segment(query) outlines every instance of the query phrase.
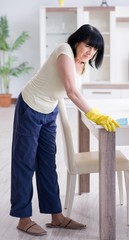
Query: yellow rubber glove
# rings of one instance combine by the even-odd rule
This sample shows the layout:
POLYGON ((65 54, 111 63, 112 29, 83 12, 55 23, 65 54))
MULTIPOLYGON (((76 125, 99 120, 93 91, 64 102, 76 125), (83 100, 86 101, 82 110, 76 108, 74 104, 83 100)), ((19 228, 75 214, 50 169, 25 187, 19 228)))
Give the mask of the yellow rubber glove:
POLYGON ((93 109, 87 113, 85 113, 85 116, 90 120, 94 122, 98 125, 100 125, 104 127, 107 131, 111 132, 115 132, 117 126, 119 128, 120 126, 114 119, 106 115, 101 114, 99 111, 100 110, 94 109, 93 109))

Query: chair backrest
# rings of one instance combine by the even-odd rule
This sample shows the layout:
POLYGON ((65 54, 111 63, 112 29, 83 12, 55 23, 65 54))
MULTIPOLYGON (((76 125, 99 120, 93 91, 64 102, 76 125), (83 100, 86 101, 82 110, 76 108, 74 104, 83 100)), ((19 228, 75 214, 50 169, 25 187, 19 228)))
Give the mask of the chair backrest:
POLYGON ((74 173, 75 171, 75 161, 74 154, 75 154, 74 150, 74 146, 72 137, 71 128, 69 123, 67 111, 64 99, 60 99, 58 103, 59 113, 60 118, 62 127, 62 132, 64 140, 65 159, 65 161, 67 169, 70 173, 74 173))

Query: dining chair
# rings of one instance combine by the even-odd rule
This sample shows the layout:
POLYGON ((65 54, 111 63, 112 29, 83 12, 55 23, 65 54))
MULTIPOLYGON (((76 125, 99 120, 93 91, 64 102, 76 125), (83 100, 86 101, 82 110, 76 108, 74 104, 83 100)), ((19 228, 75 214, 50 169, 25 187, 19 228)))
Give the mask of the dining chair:
MULTIPOLYGON (((66 210, 66 215, 69 217, 71 213, 74 197, 75 193, 76 179, 77 175, 83 174, 98 173, 99 173, 99 162, 98 151, 86 152, 75 152, 70 123, 69 122, 67 111, 64 99, 60 99, 58 104, 60 120, 62 127, 61 126, 64 143, 64 150, 65 156, 64 154, 66 168, 67 170, 67 180, 66 187, 65 202, 64 207, 66 210)), ((124 170, 125 179, 125 183, 127 196, 127 223, 129 226, 129 162, 128 160, 121 151, 117 150, 116 151, 116 169, 118 182, 118 186, 120 199, 120 204, 123 204, 123 182, 122 174, 124 170)))

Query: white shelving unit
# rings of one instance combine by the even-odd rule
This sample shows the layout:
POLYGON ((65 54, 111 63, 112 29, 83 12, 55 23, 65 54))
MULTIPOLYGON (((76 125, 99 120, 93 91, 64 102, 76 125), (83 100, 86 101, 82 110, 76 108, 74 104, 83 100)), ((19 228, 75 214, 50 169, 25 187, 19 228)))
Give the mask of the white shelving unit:
POLYGON ((129 7, 116 7, 116 78, 117 82, 129 82, 129 42, 129 7))
POLYGON ((92 68, 88 66, 88 76, 86 75, 84 79, 84 82, 91 82, 89 83, 98 82, 98 83, 103 82, 108 83, 113 81, 115 72, 113 66, 113 65, 115 54, 113 47, 114 43, 114 36, 115 16, 115 8, 113 7, 85 7, 84 10, 84 17, 85 23, 88 23, 94 26, 100 31, 103 36, 105 44, 105 48, 103 64, 99 70, 95 69, 92 69, 92 68))
POLYGON ((129 7, 84 7, 84 20, 99 29, 103 36, 104 37, 105 45, 104 61, 100 69, 96 70, 89 67, 84 79, 83 80, 84 85, 83 86, 83 93, 86 99, 117 99, 128 98, 129 96, 129 44, 127 44, 129 37, 129 7))
POLYGON ((59 43, 67 41, 67 38, 78 28, 83 24, 88 23, 94 26, 99 29, 102 34, 104 38, 105 44, 104 60, 100 69, 96 70, 91 68, 90 66, 86 69, 86 73, 83 79, 83 84, 85 85, 84 94, 87 98, 91 99, 116 98, 127 98, 129 95, 129 46, 128 42, 129 36, 129 7, 41 7, 40 10, 40 60, 41 66, 43 63, 59 43), (127 84, 126 86, 125 81, 127 84))
POLYGON ((40 10, 40 57, 41 55, 40 60, 41 64, 45 61, 52 51, 58 44, 62 42, 66 42, 68 37, 80 26, 83 24, 83 17, 82 19, 83 13, 83 8, 69 7, 68 8, 64 7, 41 7, 40 10))

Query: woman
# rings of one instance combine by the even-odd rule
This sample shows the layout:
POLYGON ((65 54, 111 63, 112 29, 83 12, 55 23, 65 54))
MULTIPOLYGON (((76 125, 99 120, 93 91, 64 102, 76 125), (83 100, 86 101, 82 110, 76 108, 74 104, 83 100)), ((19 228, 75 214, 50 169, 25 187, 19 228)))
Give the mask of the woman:
POLYGON ((30 234, 35 235, 41 235, 46 234, 46 231, 41 227, 31 220, 32 212, 32 197, 33 193, 32 178, 35 171, 36 175, 36 180, 40 213, 51 214, 52 218, 52 222, 45 225, 48 227, 54 227, 70 229, 84 229, 86 226, 71 219, 65 217, 62 213, 62 209, 60 199, 58 181, 57 177, 55 160, 56 154, 56 119, 58 112, 58 99, 68 96, 72 101, 88 118, 96 123, 101 125, 108 131, 115 131, 116 127, 119 127, 118 123, 108 116, 103 115, 90 108, 85 99, 82 95, 77 86, 78 84, 78 77, 84 73, 86 65, 88 62, 91 66, 100 67, 102 63, 104 51, 104 43, 102 35, 100 33, 95 27, 86 24, 81 27, 69 37, 67 43, 60 44, 53 52, 38 72, 27 84, 20 94, 16 105, 13 131, 12 154, 12 166, 11 189, 11 208, 10 215, 16 217, 20 218, 17 228, 30 234))

